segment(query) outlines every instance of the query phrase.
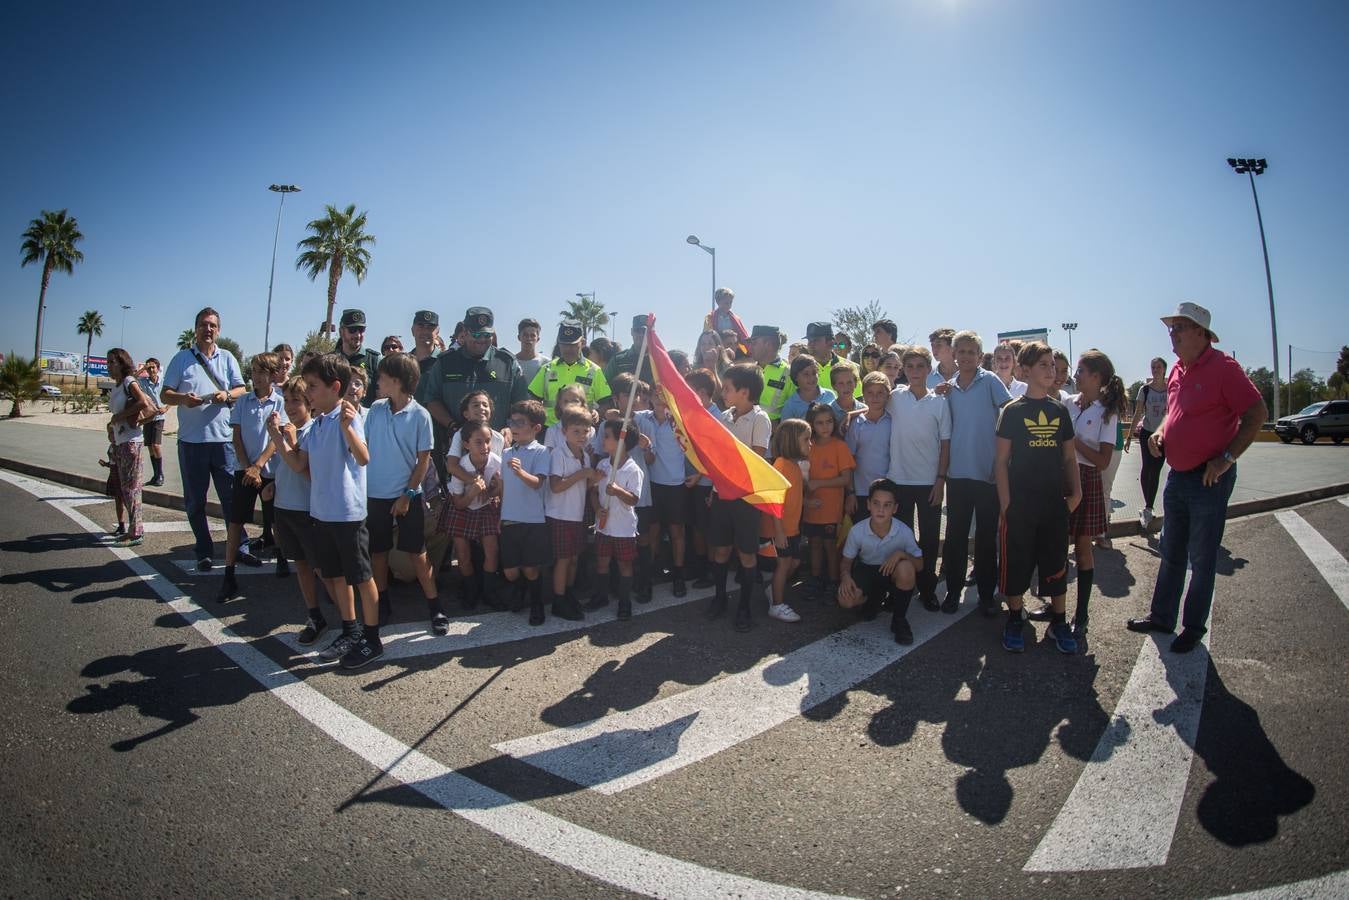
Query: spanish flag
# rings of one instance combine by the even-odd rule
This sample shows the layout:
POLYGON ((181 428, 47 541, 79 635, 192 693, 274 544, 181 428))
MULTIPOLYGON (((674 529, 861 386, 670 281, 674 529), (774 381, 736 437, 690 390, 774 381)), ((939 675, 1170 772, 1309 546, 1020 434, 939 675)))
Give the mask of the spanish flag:
POLYGON ((654 316, 648 316, 647 346, 656 388, 661 392, 674 420, 676 433, 687 458, 694 467, 712 481, 718 495, 725 500, 743 498, 764 513, 780 518, 789 483, 770 463, 734 437, 721 421, 703 406, 698 396, 679 374, 654 330, 654 316))

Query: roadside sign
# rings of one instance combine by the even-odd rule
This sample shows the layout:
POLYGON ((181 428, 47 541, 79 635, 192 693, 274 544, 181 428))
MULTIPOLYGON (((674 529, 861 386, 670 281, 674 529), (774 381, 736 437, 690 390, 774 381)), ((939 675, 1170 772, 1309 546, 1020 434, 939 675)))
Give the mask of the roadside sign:
POLYGON ((87 356, 85 368, 86 374, 106 377, 108 373, 107 361, 105 357, 87 356))

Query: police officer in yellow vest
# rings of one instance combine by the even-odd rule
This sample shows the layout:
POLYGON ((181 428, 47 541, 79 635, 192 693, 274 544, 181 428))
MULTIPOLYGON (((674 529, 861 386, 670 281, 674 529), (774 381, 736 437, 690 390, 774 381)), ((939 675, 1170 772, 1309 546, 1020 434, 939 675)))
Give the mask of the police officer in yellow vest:
POLYGON ((748 339, 748 348, 752 357, 761 369, 764 377, 764 387, 758 404, 775 424, 780 420, 782 407, 796 389, 788 374, 789 367, 779 356, 781 345, 781 335, 777 326, 755 325, 748 339))
POLYGON ((543 364, 528 386, 529 394, 542 402, 545 408, 547 424, 552 426, 557 420, 555 409, 556 398, 563 387, 576 383, 584 388, 587 401, 593 405, 612 396, 603 371, 598 365, 585 358, 581 351, 583 329, 580 323, 575 321, 563 321, 559 327, 557 339, 559 356, 543 364))

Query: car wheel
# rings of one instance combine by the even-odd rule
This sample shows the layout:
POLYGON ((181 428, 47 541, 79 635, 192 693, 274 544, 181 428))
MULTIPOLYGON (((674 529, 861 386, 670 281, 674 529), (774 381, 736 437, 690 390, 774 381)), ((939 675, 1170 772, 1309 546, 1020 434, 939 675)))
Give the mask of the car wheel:
POLYGON ((1314 444, 1318 436, 1317 430, 1315 426, 1309 424, 1303 427, 1300 433, 1301 440, 1304 444, 1309 445, 1314 444))
POLYGON ((1285 444, 1291 444, 1293 437, 1292 435, 1279 435, 1281 441, 1285 444))

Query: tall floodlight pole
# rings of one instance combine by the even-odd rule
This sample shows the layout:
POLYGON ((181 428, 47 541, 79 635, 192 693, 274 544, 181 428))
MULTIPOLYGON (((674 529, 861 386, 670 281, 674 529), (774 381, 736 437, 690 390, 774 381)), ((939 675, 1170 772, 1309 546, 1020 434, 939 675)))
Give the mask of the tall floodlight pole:
POLYGON ((121 333, 121 337, 118 345, 125 348, 125 319, 127 310, 133 308, 129 305, 121 305, 122 312, 121 333))
POLYGON ((716 277, 716 249, 702 243, 696 235, 689 235, 686 239, 687 243, 699 247, 710 254, 712 258, 712 309, 715 309, 716 303, 715 299, 716 295, 717 282, 716 277))
POLYGON ((1061 323, 1061 328, 1067 332, 1069 344, 1069 365, 1072 366, 1075 358, 1073 355, 1072 344, 1073 333, 1078 327, 1078 323, 1074 322, 1061 323))
POLYGON ((263 353, 270 349, 270 321, 275 270, 275 265, 281 218, 285 196, 289 193, 300 192, 300 188, 294 184, 286 185, 271 184, 268 189, 281 195, 278 210, 274 240, 273 252, 269 284, 263 353))
POLYGON ((1273 416, 1276 421, 1280 416, 1280 398, 1278 388, 1280 373, 1276 318, 1268 252, 1260 207, 1254 177, 1263 173, 1267 167, 1267 160, 1248 158, 1228 158, 1227 162, 1237 174, 1247 174, 1249 179, 1254 201, 1261 240, 1266 275, 1269 304, 1273 353, 1274 380, 1273 391, 1273 416))

